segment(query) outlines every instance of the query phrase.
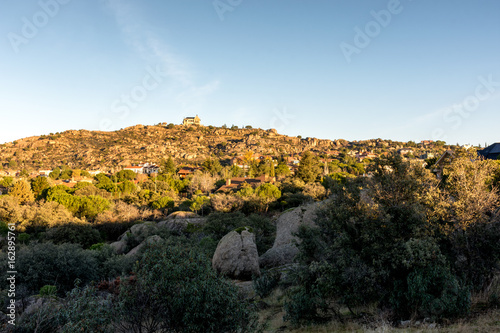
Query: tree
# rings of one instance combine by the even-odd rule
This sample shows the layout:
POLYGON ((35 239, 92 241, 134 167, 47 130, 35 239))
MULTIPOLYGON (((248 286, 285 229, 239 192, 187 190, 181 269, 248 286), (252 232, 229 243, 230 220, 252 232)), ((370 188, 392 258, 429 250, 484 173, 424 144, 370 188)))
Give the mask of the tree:
POLYGON ((5 176, 0 183, 0 185, 1 185, 7 188, 13 185, 14 181, 14 178, 10 176, 5 176))
POLYGON ((454 260, 450 248, 436 230, 436 211, 442 211, 435 199, 439 192, 438 183, 434 176, 420 165, 404 162, 400 156, 395 155, 385 158, 377 159, 371 169, 373 177, 369 179, 349 179, 343 187, 338 187, 334 196, 318 213, 317 228, 302 227, 299 231, 300 244, 299 265, 297 273, 297 285, 289 291, 289 298, 285 306, 288 318, 294 321, 319 319, 332 314, 341 318, 338 306, 347 306, 351 311, 355 306, 376 303, 382 308, 392 308, 399 318, 412 315, 435 317, 459 315, 467 312, 470 305, 469 290, 450 267, 454 260))
POLYGON ((172 174, 172 175, 176 173, 176 166, 172 158, 171 159, 170 155, 166 162, 164 162, 163 167, 163 173, 172 174))
POLYGON ((281 196, 281 191, 274 185, 269 183, 265 183, 261 185, 255 190, 256 195, 265 206, 265 210, 267 211, 270 203, 280 198, 281 196))
POLYGON ((29 184, 26 181, 22 180, 18 180, 12 187, 9 192, 9 195, 14 197, 18 199, 21 204, 26 204, 26 203, 34 201, 34 195, 29 184))
POLYGON ((46 177, 37 177, 31 180, 31 187, 35 195, 35 196, 39 196, 43 190, 44 190, 50 187, 50 185, 46 177))
POLYGON ((207 193, 216 187, 215 186, 216 178, 211 175, 210 173, 206 172, 201 172, 197 171, 193 176, 189 185, 189 190, 193 193, 197 191, 198 190, 202 191, 203 193, 207 193))
POLYGON ((226 213, 239 210, 243 205, 243 201, 240 196, 221 193, 219 194, 215 194, 211 196, 210 200, 211 204, 215 211, 222 212, 226 213))
POLYGON ((248 303, 239 299, 236 288, 216 274, 212 268, 209 260, 199 251, 186 249, 185 245, 169 244, 155 244, 146 249, 143 259, 137 262, 135 269, 136 278, 124 283, 120 290, 120 304, 118 321, 124 331, 143 332, 161 331, 166 332, 246 332, 250 327, 253 317, 248 303))
POLYGON ((290 174, 290 170, 288 166, 285 163, 281 162, 283 163, 279 163, 275 170, 275 174, 279 177, 284 177, 289 175, 290 174))
POLYGON ((194 212, 196 213, 201 210, 203 216, 203 211, 206 206, 210 203, 210 199, 208 197, 200 195, 198 195, 194 197, 189 208, 194 212))
POLYGON ((116 173, 116 177, 118 182, 123 182, 129 180, 129 181, 135 179, 136 175, 136 173, 131 170, 122 170, 116 173))
POLYGON ((151 203, 151 207, 154 209, 173 209, 175 204, 174 200, 171 198, 167 196, 164 196, 155 201, 151 203))
POLYGON ((208 172, 213 176, 217 175, 222 169, 222 167, 218 159, 207 158, 202 164, 202 167, 203 171, 208 172))
POLYGON ((314 156, 310 151, 304 152, 300 161, 297 173, 297 177, 301 179, 305 182, 308 183, 316 181, 319 176, 322 172, 319 164, 319 160, 317 156, 314 156))
POLYGON ((60 176, 61 172, 60 168, 57 167, 53 169, 51 173, 50 171, 49 177, 53 179, 58 179, 60 176))

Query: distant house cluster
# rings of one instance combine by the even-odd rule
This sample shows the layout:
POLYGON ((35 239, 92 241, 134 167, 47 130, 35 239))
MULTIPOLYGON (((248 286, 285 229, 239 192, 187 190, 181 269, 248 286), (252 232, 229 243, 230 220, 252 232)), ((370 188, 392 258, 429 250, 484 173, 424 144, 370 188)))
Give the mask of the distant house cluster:
POLYGON ((195 117, 187 117, 183 119, 183 123, 182 124, 186 126, 197 125, 201 125, 201 121, 197 114, 195 117))
POLYGON ((160 169, 159 166, 155 165, 156 164, 144 163, 146 164, 141 164, 128 166, 123 169, 125 170, 129 170, 135 172, 133 173, 141 174, 145 174, 150 175, 154 173, 158 173, 160 169))

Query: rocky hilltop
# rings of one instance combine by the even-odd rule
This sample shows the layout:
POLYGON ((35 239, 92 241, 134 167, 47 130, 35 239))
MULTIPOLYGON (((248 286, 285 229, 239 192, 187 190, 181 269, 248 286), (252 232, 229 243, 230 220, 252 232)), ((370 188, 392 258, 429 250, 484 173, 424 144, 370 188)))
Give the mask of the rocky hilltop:
POLYGON ((155 163, 169 156, 182 163, 197 163, 213 155, 223 160, 243 154, 248 151, 263 155, 272 155, 297 154, 307 150, 323 152, 348 145, 348 141, 340 140, 335 141, 279 135, 275 129, 233 129, 209 126, 171 125, 153 125, 149 126, 139 125, 111 132, 80 130, 71 130, 54 134, 30 137, 0 145, 0 162, 5 165, 14 160, 18 165, 29 169, 50 168, 62 165, 67 165, 72 168, 93 169, 99 168, 109 170, 134 163, 149 162, 155 163))

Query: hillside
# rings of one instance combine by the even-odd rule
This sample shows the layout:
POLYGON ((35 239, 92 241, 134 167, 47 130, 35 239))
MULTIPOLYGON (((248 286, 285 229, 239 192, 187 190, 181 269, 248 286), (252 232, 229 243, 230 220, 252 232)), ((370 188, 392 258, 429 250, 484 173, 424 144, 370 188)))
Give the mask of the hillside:
POLYGON ((30 137, 0 145, 0 163, 8 167, 10 161, 12 168, 24 168, 30 170, 66 165, 71 168, 114 170, 118 170, 127 165, 134 163, 148 162, 157 163, 168 156, 172 156, 179 163, 195 164, 210 156, 215 156, 222 160, 227 160, 234 156, 241 155, 250 150, 256 154, 277 156, 299 154, 307 149, 320 154, 343 148, 355 149, 384 150, 388 147, 393 149, 402 148, 405 144, 380 139, 356 142, 349 142, 345 140, 325 140, 314 138, 293 137, 279 134, 273 129, 268 130, 247 128, 225 128, 209 126, 158 125, 149 126, 139 125, 111 132, 80 130, 70 130, 60 133, 30 137))

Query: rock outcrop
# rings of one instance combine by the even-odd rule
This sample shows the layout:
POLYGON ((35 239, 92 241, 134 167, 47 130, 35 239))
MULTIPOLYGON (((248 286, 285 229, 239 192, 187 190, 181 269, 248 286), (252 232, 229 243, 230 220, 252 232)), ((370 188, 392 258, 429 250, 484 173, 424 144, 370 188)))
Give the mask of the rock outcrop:
POLYGON ((301 225, 311 226, 315 226, 316 213, 320 203, 315 203, 305 206, 301 206, 285 212, 279 217, 276 223, 277 231, 276 238, 272 248, 270 249, 260 257, 260 266, 267 268, 276 267, 286 265, 292 263, 295 257, 298 253, 298 249, 295 244, 299 240, 292 234, 296 233, 301 225))
POLYGON ((171 214, 164 220, 158 223, 158 227, 165 227, 169 230, 175 232, 181 232, 186 231, 189 225, 201 225, 205 223, 206 219, 192 212, 179 211, 171 214))
POLYGON ((138 242, 142 242, 148 237, 155 234, 157 232, 158 228, 157 224, 153 222, 146 222, 144 223, 136 224, 132 226, 129 230, 120 236, 117 241, 110 244, 110 245, 114 250, 116 254, 124 254, 126 251, 128 245, 128 241, 130 238, 134 238, 135 245, 138 242))
POLYGON ((249 232, 247 228, 240 233, 236 231, 232 231, 222 238, 219 242, 213 257, 212 262, 212 267, 221 274, 231 278, 243 280, 250 280, 254 276, 260 276, 259 259, 254 234, 249 232))
POLYGON ((162 239, 161 237, 157 235, 154 235, 147 238, 142 242, 127 253, 126 256, 132 256, 136 254, 145 246, 149 244, 152 244, 157 243, 162 241, 162 239))

